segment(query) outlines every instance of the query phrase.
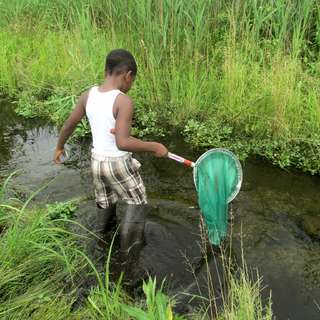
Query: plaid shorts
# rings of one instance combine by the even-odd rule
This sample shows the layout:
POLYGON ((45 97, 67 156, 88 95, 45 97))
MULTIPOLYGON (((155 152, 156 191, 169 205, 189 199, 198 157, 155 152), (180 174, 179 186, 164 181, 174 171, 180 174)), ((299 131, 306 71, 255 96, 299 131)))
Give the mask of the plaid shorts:
POLYGON ((100 207, 104 208, 116 203, 119 199, 124 201, 129 204, 134 204, 138 205, 147 203, 146 190, 142 179, 139 173, 139 169, 141 165, 139 161, 135 159, 129 154, 118 157, 102 157, 93 154, 91 162, 95 192, 96 202, 100 207))

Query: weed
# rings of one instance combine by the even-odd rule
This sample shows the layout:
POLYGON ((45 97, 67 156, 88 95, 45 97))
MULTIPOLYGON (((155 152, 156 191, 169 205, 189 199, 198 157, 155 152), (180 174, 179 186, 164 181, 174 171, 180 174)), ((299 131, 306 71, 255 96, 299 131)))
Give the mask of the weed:
POLYGON ((70 219, 72 218, 74 213, 77 209, 78 208, 77 204, 73 201, 67 201, 65 202, 57 202, 50 204, 46 204, 47 213, 50 219, 70 219))

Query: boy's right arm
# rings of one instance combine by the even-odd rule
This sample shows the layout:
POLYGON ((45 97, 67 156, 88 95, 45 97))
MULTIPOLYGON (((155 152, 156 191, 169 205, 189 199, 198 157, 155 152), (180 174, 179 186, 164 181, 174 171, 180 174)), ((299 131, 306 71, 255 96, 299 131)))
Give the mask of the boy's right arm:
POLYGON ((85 91, 87 92, 82 93, 74 109, 71 113, 67 120, 65 122, 60 132, 56 148, 54 155, 54 162, 57 164, 61 163, 60 157, 64 152, 64 146, 66 142, 73 132, 77 125, 85 115, 85 108, 88 97, 89 91, 85 91))
POLYGON ((154 142, 143 141, 139 139, 132 137, 130 134, 132 122, 133 110, 133 103, 130 97, 121 94, 117 97, 116 102, 115 110, 114 110, 116 121, 115 134, 117 147, 121 150, 132 152, 137 152, 146 151, 153 152, 156 157, 167 157, 168 151, 166 147, 160 143, 154 142))

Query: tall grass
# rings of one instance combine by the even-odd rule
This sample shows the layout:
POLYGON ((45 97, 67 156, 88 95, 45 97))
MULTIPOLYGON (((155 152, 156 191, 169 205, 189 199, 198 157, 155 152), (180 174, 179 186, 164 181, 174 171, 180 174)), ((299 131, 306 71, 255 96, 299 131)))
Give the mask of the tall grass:
POLYGON ((0 87, 2 91, 18 100, 18 111, 26 116, 47 115, 60 125, 74 104, 74 99, 81 91, 102 80, 105 55, 111 48, 124 47, 133 52, 138 61, 139 72, 135 87, 131 93, 135 100, 137 113, 136 122, 142 132, 159 132, 158 128, 169 127, 184 131, 189 142, 198 147, 228 146, 242 157, 252 153, 263 155, 283 167, 294 166, 313 173, 320 173, 319 145, 320 119, 319 98, 319 43, 320 4, 313 0, 269 1, 265 0, 191 1, 176 0, 172 1, 102 1, 92 0, 51 2, 44 0, 15 0, 2 4, 0 31, 0 87))
POLYGON ((261 298, 261 283, 259 279, 256 283, 252 283, 249 279, 249 277, 245 270, 241 270, 240 279, 233 277, 230 278, 230 295, 227 301, 224 305, 223 312, 219 315, 218 315, 217 319, 222 320, 245 320, 249 319, 262 320, 269 320, 273 319, 273 315, 271 307, 271 302, 270 300, 266 307, 262 305, 261 298))

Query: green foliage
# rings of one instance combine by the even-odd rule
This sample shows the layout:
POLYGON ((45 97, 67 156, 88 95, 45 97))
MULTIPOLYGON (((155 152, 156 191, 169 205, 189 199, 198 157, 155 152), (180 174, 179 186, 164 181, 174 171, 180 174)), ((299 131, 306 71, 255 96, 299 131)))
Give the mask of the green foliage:
POLYGON ((188 140, 193 144, 202 147, 216 146, 219 147, 224 145, 225 141, 229 139, 232 134, 233 128, 215 119, 209 122, 202 122, 191 119, 187 123, 184 128, 184 132, 188 140))
MULTIPOLYGON (((227 147, 238 152, 243 158, 252 153, 264 156, 283 167, 293 166, 314 173, 319 173, 318 137, 320 130, 320 114, 319 110, 320 92, 320 65, 318 61, 320 42, 320 6, 315 0, 269 1, 265 0, 195 1, 176 0, 155 2, 150 0, 117 1, 80 0, 50 2, 46 0, 16 0, 3 3, 0 15, 0 87, 2 91, 17 100, 17 112, 27 117, 46 116, 59 126, 63 123, 81 92, 102 80, 105 54, 112 48, 124 47, 132 51, 138 61, 139 71, 135 86, 131 93, 136 104, 135 132, 140 136, 165 134, 172 129, 186 133, 188 141, 197 147, 227 147)), ((86 135, 89 131, 87 123, 83 121, 77 130, 76 135, 86 135)))
POLYGON ((136 109, 135 122, 135 126, 136 126, 133 130, 132 134, 139 136, 137 137, 142 137, 150 135, 157 136, 164 136, 164 129, 159 122, 159 115, 154 111, 140 110, 142 109, 138 108, 136 109))
MULTIPOLYGON (((121 306, 127 314, 135 319, 140 320, 174 320, 173 313, 171 307, 170 301, 167 296, 166 296, 160 291, 157 292, 156 287, 156 280, 149 279, 149 281, 143 283, 143 291, 145 295, 146 299, 146 311, 145 311, 138 307, 134 307, 126 305, 121 306)), ((175 319, 179 319, 176 316, 175 319)))
POLYGON ((51 204, 46 204, 47 213, 50 219, 69 219, 73 217, 73 215, 78 208, 78 205, 73 201, 68 201, 64 202, 55 202, 51 204))
POLYGON ((61 228, 57 223, 51 222, 48 216, 40 209, 35 209, 31 211, 26 210, 27 202, 23 205, 13 207, 10 203, 10 199, 2 199, 0 204, 1 210, 5 211, 4 222, 7 228, 0 238, 0 307, 0 317, 7 319, 20 319, 33 318, 32 313, 45 304, 53 306, 57 296, 62 294, 65 287, 64 282, 71 284, 75 275, 83 269, 83 260, 81 255, 74 249, 75 239, 73 235, 65 229, 61 228))
POLYGON ((217 320, 273 320, 273 315, 271 307, 271 299, 269 299, 269 303, 264 307, 262 306, 261 297, 261 279, 254 283, 249 280, 248 274, 246 270, 241 270, 239 280, 234 276, 230 276, 229 280, 230 282, 229 295, 226 301, 223 306, 223 310, 217 320))

